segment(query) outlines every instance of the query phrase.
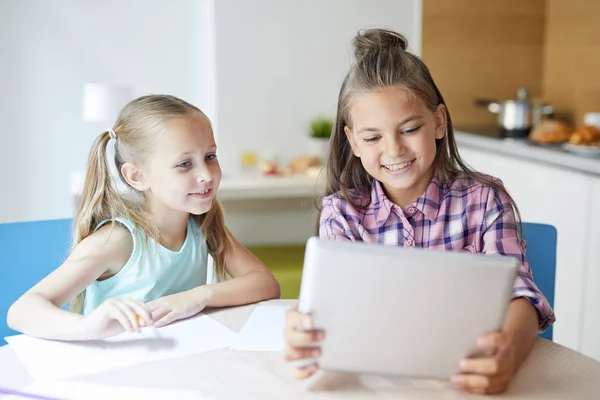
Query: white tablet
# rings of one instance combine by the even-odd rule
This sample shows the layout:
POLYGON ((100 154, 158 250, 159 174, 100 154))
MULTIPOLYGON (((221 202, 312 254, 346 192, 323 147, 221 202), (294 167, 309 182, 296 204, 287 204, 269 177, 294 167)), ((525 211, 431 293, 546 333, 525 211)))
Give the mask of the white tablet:
POLYGON ((319 366, 324 370, 400 375, 404 376, 446 379, 457 372, 460 359, 477 351, 476 339, 480 334, 501 328, 510 298, 519 261, 514 257, 388 246, 356 242, 331 242, 314 237, 307 240, 299 301, 299 311, 311 314, 316 328, 325 330, 325 334, 319 366))

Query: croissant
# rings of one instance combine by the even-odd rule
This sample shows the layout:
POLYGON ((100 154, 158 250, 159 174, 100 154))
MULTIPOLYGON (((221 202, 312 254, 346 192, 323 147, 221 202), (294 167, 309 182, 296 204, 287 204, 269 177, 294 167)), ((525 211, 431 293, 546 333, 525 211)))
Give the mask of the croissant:
POLYGON ((536 124, 529 135, 529 140, 539 143, 558 143, 567 142, 571 136, 571 130, 568 125, 562 122, 554 120, 543 120, 536 124))
POLYGON ((569 139, 570 143, 578 145, 584 145, 589 144, 600 141, 600 131, 597 127, 589 125, 585 125, 580 127, 573 133, 569 139))

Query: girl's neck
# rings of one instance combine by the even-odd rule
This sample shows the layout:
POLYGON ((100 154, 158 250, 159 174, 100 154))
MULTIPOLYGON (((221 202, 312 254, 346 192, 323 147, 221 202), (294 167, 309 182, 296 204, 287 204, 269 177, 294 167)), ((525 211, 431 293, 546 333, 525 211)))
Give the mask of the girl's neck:
POLYGON ((187 231, 187 224, 191 215, 185 212, 177 211, 156 205, 149 204, 147 210, 150 214, 152 220, 158 229, 158 240, 161 245, 166 248, 173 251, 177 251, 182 247, 186 237, 187 231))
POLYGON ((393 189, 383 187, 387 197, 395 204, 403 208, 413 203, 424 194, 432 179, 433 179, 435 167, 432 165, 425 175, 411 187, 406 189, 393 189))

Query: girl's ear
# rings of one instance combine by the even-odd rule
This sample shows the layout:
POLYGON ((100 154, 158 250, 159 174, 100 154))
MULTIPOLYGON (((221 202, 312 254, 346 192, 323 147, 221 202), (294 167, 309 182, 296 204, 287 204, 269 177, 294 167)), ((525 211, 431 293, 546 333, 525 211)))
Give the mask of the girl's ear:
POLYGON ((446 112, 446 108, 444 104, 439 104, 435 113, 435 139, 441 139, 445 136, 447 123, 446 112))
POLYGON ((137 165, 133 163, 125 163, 121 168, 121 173, 125 179, 128 184, 135 189, 142 192, 147 190, 150 188, 148 183, 145 178, 144 175, 137 165))
POLYGON ((360 158, 360 153, 358 147, 355 142, 352 132, 348 126, 344 126, 344 132, 351 146, 353 152, 355 156, 360 158))

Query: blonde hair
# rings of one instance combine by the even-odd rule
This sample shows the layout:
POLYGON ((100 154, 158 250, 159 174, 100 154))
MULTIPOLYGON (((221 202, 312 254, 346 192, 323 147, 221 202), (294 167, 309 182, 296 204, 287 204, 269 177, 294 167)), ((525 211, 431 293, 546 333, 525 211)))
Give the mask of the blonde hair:
MULTIPOLYGON (((99 135, 93 143, 89 156, 81 200, 73 224, 73 248, 94 232, 100 222, 120 217, 130 220, 150 238, 158 240, 158 229, 152 221, 150 214, 143 209, 143 194, 130 186, 121 174, 121 167, 128 162, 141 162, 152 149, 153 138, 164 130, 166 119, 197 116, 210 122, 203 112, 196 107, 176 97, 167 95, 149 95, 137 98, 126 105, 119 115, 113 129, 116 135, 114 160, 107 160, 107 147, 111 139, 110 129, 99 135), (124 196, 117 191, 116 182, 112 182, 109 163, 114 163, 121 180, 134 196, 124 196)), ((225 225, 223 208, 215 198, 209 211, 201 215, 192 215, 204 236, 209 251, 215 262, 215 274, 218 280, 225 280, 226 272, 225 265, 227 253, 231 246, 231 236, 225 225)), ((82 312, 85 291, 78 295, 71 305, 71 311, 82 312)))
POLYGON ((327 166, 326 196, 337 193, 354 206, 365 209, 370 203, 363 201, 356 205, 357 196, 351 196, 349 191, 357 191, 364 195, 370 193, 373 179, 364 169, 360 161, 353 153, 344 131, 344 126, 352 127, 350 112, 352 102, 357 95, 384 87, 395 86, 403 87, 423 102, 430 111, 435 112, 440 104, 444 105, 447 123, 446 133, 442 139, 436 139, 436 152, 434 163, 436 177, 444 184, 449 184, 461 174, 493 188, 507 197, 514 209, 520 226, 520 213, 514 201, 503 186, 491 177, 473 170, 461 158, 455 141, 451 117, 447 106, 427 67, 419 57, 407 51, 408 43, 405 37, 396 32, 383 29, 370 29, 358 33, 353 41, 354 61, 344 80, 339 94, 336 119, 330 141, 330 149, 327 166))

